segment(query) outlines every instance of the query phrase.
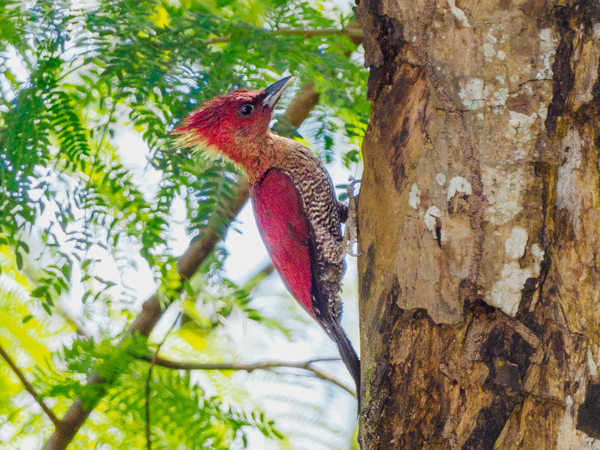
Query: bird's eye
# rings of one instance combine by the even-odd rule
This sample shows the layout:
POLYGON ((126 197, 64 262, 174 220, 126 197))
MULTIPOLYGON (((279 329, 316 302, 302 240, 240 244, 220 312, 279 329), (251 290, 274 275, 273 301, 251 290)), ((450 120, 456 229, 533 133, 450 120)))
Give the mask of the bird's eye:
POLYGON ((242 105, 238 112, 242 116, 248 116, 253 113, 254 107, 254 106, 249 104, 245 104, 243 105, 242 105))

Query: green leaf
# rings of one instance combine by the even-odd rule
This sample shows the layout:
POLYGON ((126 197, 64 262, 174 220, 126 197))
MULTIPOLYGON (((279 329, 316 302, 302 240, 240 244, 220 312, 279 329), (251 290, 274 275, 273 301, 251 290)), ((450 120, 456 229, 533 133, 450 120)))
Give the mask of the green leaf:
POLYGON ((52 312, 49 305, 48 304, 43 302, 42 305, 42 306, 48 315, 52 316, 52 312))
POLYGON ((90 291, 86 291, 83 296, 82 299, 82 303, 86 304, 90 296, 91 296, 94 294, 90 291))
POLYGON ((60 269, 66 280, 70 280, 71 275, 72 267, 70 263, 66 263, 65 265, 64 263, 60 269))
POLYGON ((36 288, 32 291, 31 291, 30 295, 35 298, 42 298, 46 295, 48 288, 47 284, 36 288))
POLYGON ((52 297, 48 291, 46 291, 45 294, 46 303, 50 306, 54 307, 54 302, 52 297))

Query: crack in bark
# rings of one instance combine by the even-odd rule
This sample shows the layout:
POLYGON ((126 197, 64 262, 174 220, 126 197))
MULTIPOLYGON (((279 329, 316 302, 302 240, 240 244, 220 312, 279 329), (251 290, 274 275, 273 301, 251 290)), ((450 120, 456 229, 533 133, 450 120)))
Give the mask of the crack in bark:
POLYGON ((572 90, 575 82, 575 76, 571 65, 571 61, 573 53, 573 41, 576 31, 574 30, 567 30, 561 29, 561 40, 556 51, 555 59, 552 65, 553 77, 553 97, 548 109, 545 125, 549 133, 556 134, 556 127, 557 117, 562 116, 564 113, 568 96, 572 90))
POLYGON ((538 79, 530 79, 522 83, 519 83, 517 89, 508 93, 509 96, 518 93, 522 91, 523 86, 528 85, 528 84, 538 82, 553 81, 553 79, 551 78, 542 78, 538 79))
MULTIPOLYGON (((575 85, 575 74, 572 65, 575 51, 573 43, 579 33, 583 33, 585 29, 591 30, 594 25, 594 20, 600 16, 600 3, 592 0, 582 0, 582 1, 570 3, 566 6, 559 6, 555 8, 555 13, 561 38, 552 67, 553 75, 553 97, 548 109, 547 117, 545 123, 546 128, 553 136, 557 131, 557 118, 563 116, 567 111, 568 98, 575 85)), ((600 111, 600 80, 597 81, 592 90, 593 102, 600 111)))
MULTIPOLYGON (((592 103, 595 105, 596 109, 596 114, 600 116, 600 59, 598 62, 597 74, 596 81, 592 89, 592 103)), ((600 142, 598 142, 594 143, 598 146, 600 146, 600 142)))
POLYGON ((397 63, 397 58, 402 52, 405 42, 403 38, 403 29, 398 20, 387 15, 379 16, 380 24, 380 32, 376 39, 383 56, 383 63, 378 66, 372 66, 369 74, 367 99, 376 101, 385 86, 393 84, 394 79, 399 67, 397 63))

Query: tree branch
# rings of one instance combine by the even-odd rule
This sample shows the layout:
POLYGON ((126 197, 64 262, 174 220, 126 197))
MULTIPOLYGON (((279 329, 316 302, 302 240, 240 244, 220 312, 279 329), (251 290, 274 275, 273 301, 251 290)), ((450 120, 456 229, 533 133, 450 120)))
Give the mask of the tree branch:
POLYGON ((251 372, 255 370, 269 370, 277 368, 293 368, 302 369, 310 372, 317 378, 331 382, 356 397, 355 393, 352 389, 330 375, 312 366, 314 363, 328 361, 339 361, 341 358, 327 358, 315 359, 302 362, 266 361, 247 364, 241 363, 197 363, 179 362, 158 358, 136 355, 136 358, 152 363, 159 366, 176 370, 184 370, 188 371, 195 370, 201 370, 206 371, 213 370, 224 371, 226 370, 251 372))
MULTIPOLYGON (((61 427, 57 429, 44 446, 44 450, 65 450, 83 424, 95 406, 94 404, 88 409, 84 408, 82 400, 77 397, 63 418, 61 427)), ((209 255, 222 237, 211 229, 203 237, 192 242, 178 263, 178 268, 182 281, 189 279, 209 255)), ((148 336, 162 315, 161 303, 156 293, 142 305, 142 310, 128 331, 129 336, 138 333, 144 336, 148 336)), ((247 180, 243 178, 239 183, 238 195, 230 216, 231 221, 235 218, 249 198, 249 190, 247 180)), ((98 375, 93 375, 88 379, 88 384, 97 384, 103 381, 98 375)))
MULTIPOLYGON (((259 30, 269 33, 273 36, 288 35, 298 35, 306 37, 328 36, 333 35, 341 35, 346 36, 354 42, 360 38, 362 41, 363 32, 360 28, 348 26, 340 29, 320 29, 322 30, 315 29, 311 30, 297 29, 279 29, 271 31, 259 30)), ((213 44, 230 42, 231 38, 230 36, 225 36, 222 37, 203 40, 204 44, 209 45, 213 44)))
MULTIPOLYGON (((203 238, 193 241, 187 251, 182 256, 177 265, 178 271, 183 282, 190 279, 203 262, 211 253, 222 236, 211 230, 203 238)), ((137 332, 144 336, 148 336, 162 315, 163 311, 157 293, 143 304, 141 313, 137 316, 128 333, 133 334, 137 332)), ((248 180, 244 179, 239 182, 237 198, 229 220, 233 220, 242 209, 249 197, 248 180)))
POLYGON ((45 404, 35 391, 32 385, 28 381, 20 370, 5 351, 1 345, 0 348, 0 354, 5 360, 19 379, 29 393, 39 405, 44 412, 53 423, 58 431, 62 427, 62 423, 54 414, 45 404))

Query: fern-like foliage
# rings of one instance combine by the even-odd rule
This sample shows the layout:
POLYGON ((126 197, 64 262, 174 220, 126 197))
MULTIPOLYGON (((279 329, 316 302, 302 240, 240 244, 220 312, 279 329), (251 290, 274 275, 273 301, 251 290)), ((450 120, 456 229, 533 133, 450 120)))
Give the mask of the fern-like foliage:
MULTIPOLYGON (((234 165, 222 160, 208 162, 173 146, 169 133, 179 121, 205 100, 237 87, 262 88, 287 72, 314 83, 321 100, 304 127, 288 134, 296 139, 309 141, 326 162, 336 157, 335 142, 345 141, 347 150, 341 157, 349 169, 360 161, 358 147, 366 128, 369 106, 366 100, 366 73, 357 61, 357 44, 340 32, 351 20, 327 2, 272 0, 217 0, 213 2, 142 0, 100 0, 93 2, 0 0, 0 345, 10 352, 59 418, 77 396, 96 410, 69 448, 143 448, 148 363, 138 357, 152 357, 165 332, 163 323, 148 340, 125 333, 138 311, 143 296, 156 290, 165 308, 182 309, 187 314, 162 347, 161 354, 199 361, 231 361, 239 357, 228 334, 231 323, 251 324, 291 338, 291 328, 256 305, 253 298, 264 274, 241 286, 226 278, 221 268, 227 252, 218 246, 191 280, 182 282, 177 271, 178 242, 224 233, 240 176, 234 165), (120 145, 119 136, 137 136, 144 145, 134 148, 120 145), (105 380, 101 388, 85 383, 92 372, 105 380), (302 34, 299 30, 330 30, 331 34, 302 34), (144 160, 143 167, 133 168, 131 154, 144 160)), ((246 445, 251 430, 285 447, 289 445, 269 418, 246 396, 225 394, 241 390, 229 373, 191 374, 155 367, 150 382, 151 433, 155 448, 238 448, 246 445)), ((0 360, 0 438, 6 436, 8 448, 33 445, 41 448, 52 427, 6 364, 0 360)))

